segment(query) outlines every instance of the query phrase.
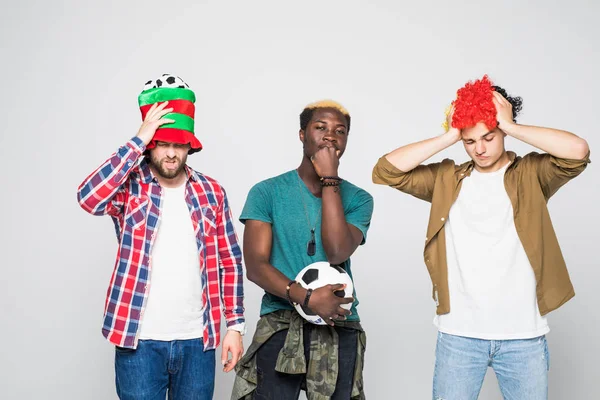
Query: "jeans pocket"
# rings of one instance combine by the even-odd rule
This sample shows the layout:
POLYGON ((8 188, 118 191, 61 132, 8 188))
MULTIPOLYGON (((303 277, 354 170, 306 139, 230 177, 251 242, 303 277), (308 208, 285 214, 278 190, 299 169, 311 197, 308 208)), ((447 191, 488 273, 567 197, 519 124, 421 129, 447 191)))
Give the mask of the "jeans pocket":
POLYGON ((345 326, 336 325, 335 328, 338 332, 339 335, 339 333, 346 334, 354 334, 359 331, 358 330, 354 328, 350 328, 345 326))
POLYGON ((442 332, 438 331, 437 338, 437 343, 440 343, 442 341, 444 334, 442 332))
POLYGON ((115 346, 115 352, 121 354, 126 354, 135 352, 135 349, 122 347, 118 346, 115 346))
POLYGON ((544 350, 544 355, 546 362, 548 372, 550 369, 550 356, 549 349, 546 337, 544 336, 543 340, 544 350))

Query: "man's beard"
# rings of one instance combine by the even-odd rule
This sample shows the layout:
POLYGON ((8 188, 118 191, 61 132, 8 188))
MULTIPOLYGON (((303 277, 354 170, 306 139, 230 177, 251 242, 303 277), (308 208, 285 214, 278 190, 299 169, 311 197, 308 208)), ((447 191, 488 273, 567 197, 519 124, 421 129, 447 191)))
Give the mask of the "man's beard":
POLYGON ((184 169, 186 160, 181 160, 177 157, 171 158, 165 157, 161 160, 150 156, 150 162, 153 167, 158 174, 163 178, 172 179, 178 176, 184 169), (177 161, 179 164, 177 169, 168 169, 163 166, 164 161, 171 161, 173 160, 177 161))

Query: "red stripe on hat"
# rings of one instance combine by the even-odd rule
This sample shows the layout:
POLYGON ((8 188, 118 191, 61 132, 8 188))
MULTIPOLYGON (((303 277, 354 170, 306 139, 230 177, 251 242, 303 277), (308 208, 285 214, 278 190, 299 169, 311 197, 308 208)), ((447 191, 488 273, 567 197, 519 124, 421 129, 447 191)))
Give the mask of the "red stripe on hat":
POLYGON ((153 149, 156 145, 156 141, 162 141, 171 143, 190 144, 191 149, 198 151, 202 149, 202 145, 200 141, 190 132, 183 130, 171 128, 159 128, 156 132, 151 142, 147 145, 146 149, 153 149))
MULTIPOLYGON (((195 108, 195 104, 187 100, 177 99, 179 100, 170 100, 165 108, 173 108, 172 113, 177 113, 186 115, 194 119, 195 108)), ((147 113, 153 104, 148 104, 141 107, 140 108, 142 115, 142 120, 145 120, 147 113)))

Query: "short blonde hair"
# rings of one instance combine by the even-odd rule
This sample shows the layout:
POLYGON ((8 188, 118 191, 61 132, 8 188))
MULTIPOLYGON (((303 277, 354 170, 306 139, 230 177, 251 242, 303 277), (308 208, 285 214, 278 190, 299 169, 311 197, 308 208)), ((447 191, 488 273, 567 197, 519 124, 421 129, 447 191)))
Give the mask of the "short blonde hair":
POLYGON ((308 104, 305 108, 306 109, 329 108, 335 109, 341 112, 344 116, 349 116, 349 114, 348 110, 339 103, 335 101, 327 99, 326 100, 322 100, 308 104))
POLYGON ((339 103, 335 101, 331 100, 322 100, 315 102, 311 103, 306 106, 300 115, 300 126, 301 130, 305 130, 308 124, 312 118, 314 111, 318 109, 327 109, 325 108, 333 109, 341 113, 346 118, 348 131, 349 133, 351 119, 350 115, 346 108, 339 103))

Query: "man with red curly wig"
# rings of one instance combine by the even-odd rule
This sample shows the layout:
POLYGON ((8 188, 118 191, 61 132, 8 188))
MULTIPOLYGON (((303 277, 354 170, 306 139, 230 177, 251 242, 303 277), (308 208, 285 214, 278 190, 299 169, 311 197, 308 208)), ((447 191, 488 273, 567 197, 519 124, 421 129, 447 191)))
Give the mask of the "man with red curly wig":
POLYGON ((438 309, 434 320, 438 333, 433 389, 433 399, 477 399, 488 367, 493 367, 505 400, 530 400, 547 399, 549 359, 545 334, 549 331, 546 316, 575 295, 547 208, 547 201, 557 190, 584 170, 589 162, 589 149, 586 141, 567 131, 516 124, 516 118, 522 106, 521 98, 508 96, 504 89, 494 85, 485 77, 467 84, 457 92, 457 97, 447 113, 447 131, 439 136, 401 147, 380 158, 373 171, 374 183, 388 185, 432 204, 425 242, 424 259, 433 283, 433 298, 438 309), (426 160, 461 140, 471 160, 458 166, 453 160, 424 164, 426 160), (533 152, 521 157, 505 149, 505 139, 507 135, 540 149, 542 153, 533 152))

